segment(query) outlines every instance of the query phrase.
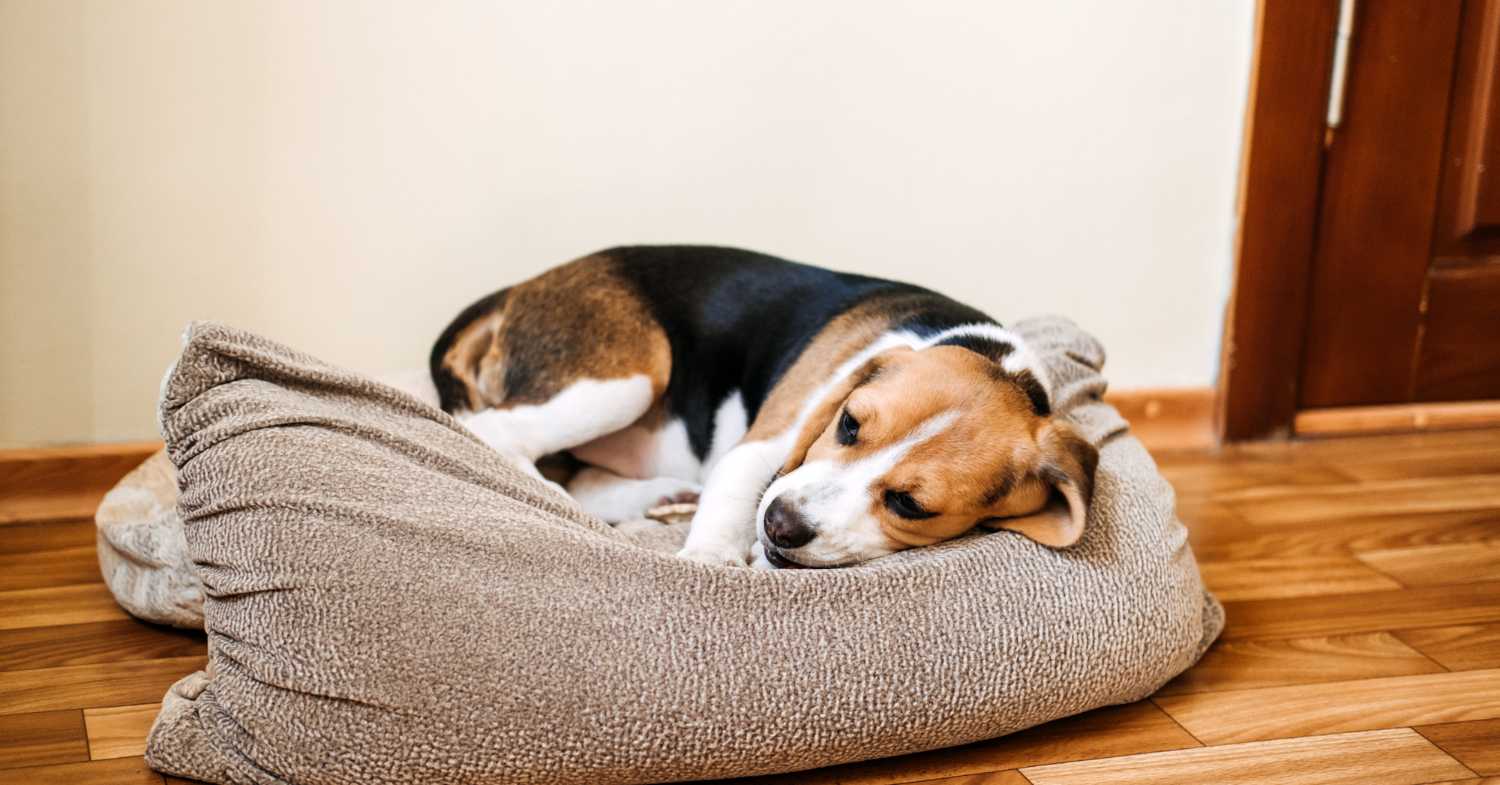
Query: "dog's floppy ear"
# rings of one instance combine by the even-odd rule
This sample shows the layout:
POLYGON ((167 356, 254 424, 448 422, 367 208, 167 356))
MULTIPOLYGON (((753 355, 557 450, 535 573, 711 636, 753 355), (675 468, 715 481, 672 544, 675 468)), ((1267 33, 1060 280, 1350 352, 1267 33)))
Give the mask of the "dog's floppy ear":
POLYGON ((1001 528, 1016 531, 1041 544, 1055 548, 1063 548, 1074 544, 1081 538, 1092 499, 1098 456, 1097 449, 1067 425, 1054 421, 1048 421, 1037 431, 1037 440, 1041 453, 1041 458, 1030 484, 1031 493, 1018 489, 1016 501, 1035 511, 1015 517, 993 519, 986 524, 991 528, 1001 528), (1032 504, 1024 504, 1027 496, 1034 500, 1032 504), (1039 510, 1035 504, 1036 500, 1041 502, 1039 510))
POLYGON ((788 473, 801 465, 812 445, 840 412, 844 403, 853 391, 879 373, 883 360, 881 355, 871 359, 836 383, 820 398, 804 421, 793 446, 782 469, 783 474, 788 473))

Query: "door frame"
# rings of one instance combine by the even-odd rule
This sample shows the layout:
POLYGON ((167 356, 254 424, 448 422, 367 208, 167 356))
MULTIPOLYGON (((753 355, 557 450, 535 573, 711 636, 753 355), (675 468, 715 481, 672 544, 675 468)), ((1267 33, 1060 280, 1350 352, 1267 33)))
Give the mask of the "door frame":
POLYGON ((1324 154, 1330 78, 1339 13, 1339 0, 1258 0, 1254 49, 1244 134, 1233 283, 1224 326, 1214 421, 1219 438, 1224 442, 1290 437, 1297 412, 1299 379, 1307 325, 1324 154))

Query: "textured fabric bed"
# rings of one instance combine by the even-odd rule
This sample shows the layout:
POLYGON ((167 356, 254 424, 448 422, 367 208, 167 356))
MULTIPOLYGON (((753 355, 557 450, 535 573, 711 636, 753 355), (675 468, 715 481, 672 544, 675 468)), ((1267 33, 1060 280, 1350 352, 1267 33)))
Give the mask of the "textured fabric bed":
POLYGON ((164 389, 161 419, 169 457, 177 469, 187 556, 201 581, 210 667, 175 684, 150 735, 147 760, 161 771, 221 783, 641 783, 784 771, 921 750, 992 737, 1095 707, 1144 697, 1196 660, 1222 627, 1222 611, 1204 592, 1167 484, 1114 410, 1100 402, 1102 349, 1063 319, 1016 324, 1050 358, 1055 401, 1102 449, 1090 529, 1078 547, 1054 552, 1010 533, 983 534, 841 570, 769 572, 699 565, 660 552, 682 534, 644 524, 613 530, 519 473, 442 413, 408 395, 249 334, 213 324, 196 324, 164 389))

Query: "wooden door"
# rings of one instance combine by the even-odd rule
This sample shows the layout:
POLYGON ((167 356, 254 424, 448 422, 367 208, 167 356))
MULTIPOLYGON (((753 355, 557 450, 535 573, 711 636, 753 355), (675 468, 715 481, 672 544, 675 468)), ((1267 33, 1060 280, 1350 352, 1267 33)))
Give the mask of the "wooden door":
POLYGON ((1297 389, 1297 409, 1489 399, 1500 398, 1500 0, 1359 0, 1350 47, 1342 124, 1328 134, 1308 292, 1305 339, 1297 389))

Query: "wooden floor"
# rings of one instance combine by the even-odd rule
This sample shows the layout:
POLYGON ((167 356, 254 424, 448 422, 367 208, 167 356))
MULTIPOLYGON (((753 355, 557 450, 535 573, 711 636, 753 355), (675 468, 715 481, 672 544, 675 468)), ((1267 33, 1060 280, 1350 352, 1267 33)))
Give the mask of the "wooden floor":
MULTIPOLYGON (((1410 436, 1360 438, 1159 455, 1164 470, 1175 484, 1209 585, 1226 602, 1228 629, 1202 662, 1149 700, 1092 712, 1001 739, 951 749, 746 783, 903 783, 934 780, 949 785, 1108 785, 1112 783, 1355 783, 1381 785, 1500 782, 1500 430, 1410 436)), ((162 783, 140 759, 145 734, 165 687, 204 662, 203 637, 137 623, 118 610, 98 580, 89 510, 97 496, 66 488, 67 465, 24 470, 0 458, 0 475, 25 476, 32 491, 0 499, 0 783, 162 783)))

